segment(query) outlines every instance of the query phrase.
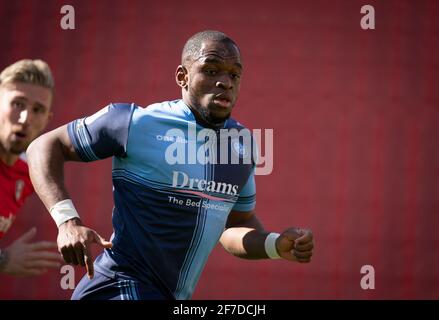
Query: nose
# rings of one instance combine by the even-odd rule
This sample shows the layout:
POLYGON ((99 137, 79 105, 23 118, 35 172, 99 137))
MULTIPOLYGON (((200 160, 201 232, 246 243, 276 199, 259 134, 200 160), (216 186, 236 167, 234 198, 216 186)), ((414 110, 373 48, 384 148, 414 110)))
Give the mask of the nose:
POLYGON ((233 88, 233 85, 231 79, 227 76, 223 76, 216 82, 216 86, 224 90, 229 90, 233 88))
POLYGON ((20 113, 18 122, 22 124, 26 124, 29 121, 30 113, 28 109, 25 109, 20 112, 20 113))

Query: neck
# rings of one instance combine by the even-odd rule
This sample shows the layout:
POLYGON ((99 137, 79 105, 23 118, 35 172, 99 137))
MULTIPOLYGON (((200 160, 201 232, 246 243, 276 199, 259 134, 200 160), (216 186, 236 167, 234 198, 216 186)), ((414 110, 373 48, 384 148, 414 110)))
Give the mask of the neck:
POLYGON ((197 123, 206 128, 215 129, 220 129, 224 127, 225 121, 223 121, 220 123, 214 123, 208 120, 202 112, 200 112, 199 108, 193 106, 187 99, 183 98, 184 103, 188 106, 194 115, 195 118, 197 123))
POLYGON ((19 157, 19 155, 8 152, 6 152, 6 151, 0 143, 0 160, 6 164, 6 165, 11 166, 15 164, 19 157))

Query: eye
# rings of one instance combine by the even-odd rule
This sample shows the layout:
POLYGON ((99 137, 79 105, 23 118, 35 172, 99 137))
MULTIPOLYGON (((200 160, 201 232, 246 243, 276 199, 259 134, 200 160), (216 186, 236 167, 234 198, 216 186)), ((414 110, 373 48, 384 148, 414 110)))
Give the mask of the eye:
POLYGON ((40 107, 35 107, 31 110, 35 113, 42 113, 44 112, 44 108, 40 107))
POLYGON ((17 100, 13 101, 12 100, 11 106, 12 104, 12 107, 17 109, 21 109, 25 108, 25 104, 23 102, 19 101, 15 101, 17 100))
POLYGON ((213 76, 217 74, 217 71, 214 69, 207 69, 206 68, 205 73, 211 76, 213 76))
POLYGON ((240 79, 241 75, 236 73, 232 73, 234 74, 231 74, 231 78, 235 80, 240 79))

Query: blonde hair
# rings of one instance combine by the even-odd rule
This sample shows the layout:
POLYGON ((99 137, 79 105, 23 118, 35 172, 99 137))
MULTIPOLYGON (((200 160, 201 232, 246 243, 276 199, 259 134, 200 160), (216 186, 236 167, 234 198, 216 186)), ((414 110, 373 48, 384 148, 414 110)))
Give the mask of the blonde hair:
POLYGON ((0 74, 0 85, 13 82, 18 82, 38 85, 49 89, 53 91, 54 87, 54 80, 50 68, 47 63, 39 59, 35 60, 25 59, 16 62, 9 66, 4 69, 0 74))

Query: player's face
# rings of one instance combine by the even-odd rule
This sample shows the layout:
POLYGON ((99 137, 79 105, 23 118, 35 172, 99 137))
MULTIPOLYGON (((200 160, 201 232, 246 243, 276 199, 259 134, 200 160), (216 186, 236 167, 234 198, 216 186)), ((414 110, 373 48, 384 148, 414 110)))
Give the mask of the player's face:
POLYGON ((31 84, 14 82, 0 85, 0 151, 13 154, 19 154, 26 150, 27 146, 43 131, 52 115, 50 108, 52 99, 52 94, 50 90, 41 86, 31 84))
POLYGON ((188 67, 187 82, 187 98, 191 106, 196 107, 205 117, 209 121, 213 123, 220 123, 225 121, 230 115, 238 97, 239 92, 242 69, 240 54, 238 49, 235 45, 225 42, 205 41, 202 46, 200 54, 196 60, 188 67))

